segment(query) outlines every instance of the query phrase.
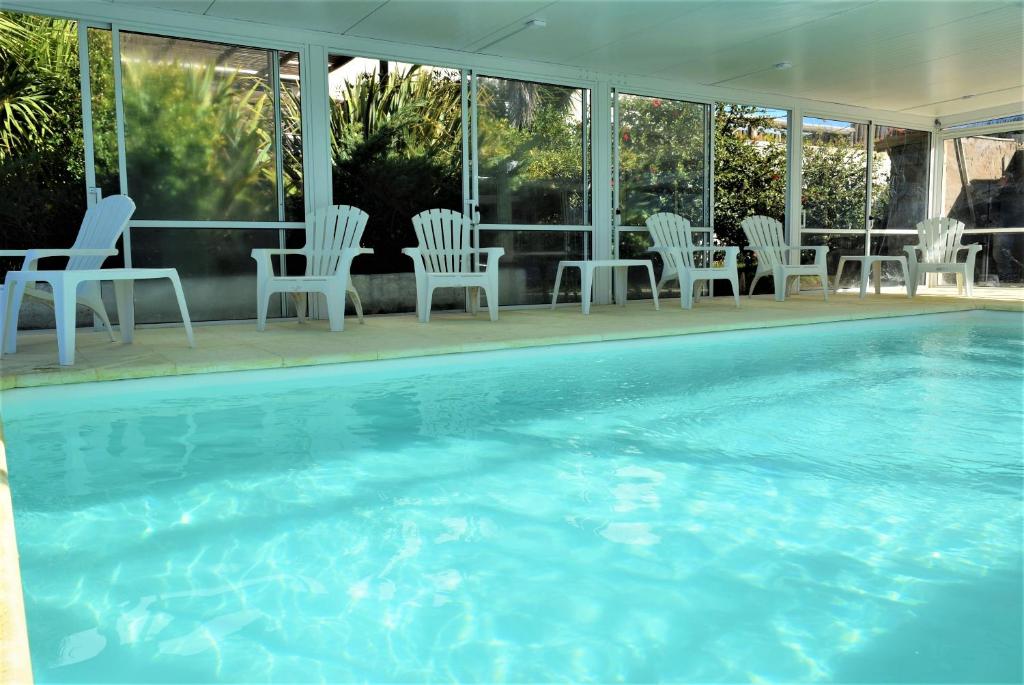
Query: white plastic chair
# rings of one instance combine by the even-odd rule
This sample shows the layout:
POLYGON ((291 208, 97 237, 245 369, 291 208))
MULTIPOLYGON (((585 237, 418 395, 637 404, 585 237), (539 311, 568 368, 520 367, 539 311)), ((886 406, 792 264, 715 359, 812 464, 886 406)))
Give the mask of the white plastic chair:
POLYGON ((758 261, 756 270, 748 295, 752 295, 759 279, 769 274, 773 276, 776 301, 784 301, 788 280, 793 277, 806 276, 815 276, 820 280, 825 300, 828 301, 828 278, 826 256, 829 248, 825 246, 788 245, 785 241, 782 223, 769 217, 755 215, 745 219, 740 223, 749 243, 746 249, 756 252, 758 261), (815 251, 813 264, 801 264, 801 251, 815 251))
POLYGON ((437 288, 466 287, 467 310, 475 315, 479 302, 479 290, 484 292, 491 321, 497 321, 499 296, 498 261, 505 254, 502 247, 476 248, 472 246, 472 221, 458 212, 445 209, 432 209, 418 214, 411 219, 420 245, 416 248, 405 248, 401 251, 413 260, 417 291, 417 312, 419 321, 429 322, 433 291, 437 288), (480 256, 486 256, 486 263, 481 263, 480 256))
POLYGON ((915 294, 921 278, 927 273, 956 273, 957 290, 959 296, 965 290, 968 297, 973 296, 974 271, 977 253, 983 248, 980 244, 960 244, 965 226, 962 222, 946 217, 939 217, 919 222, 916 226, 919 240, 918 244, 904 246, 907 257, 911 287, 911 295, 915 294), (965 262, 958 262, 959 253, 965 250, 969 251, 965 262), (920 252, 921 260, 917 260, 920 252))
POLYGON ((367 213, 355 207, 344 205, 334 205, 307 217, 306 227, 307 235, 306 245, 300 249, 253 249, 251 254, 257 263, 257 288, 258 330, 265 330, 270 297, 276 292, 289 293, 294 298, 299 322, 304 322, 308 301, 307 293, 320 293, 326 297, 330 331, 337 332, 344 330, 344 313, 346 292, 351 298, 360 323, 364 323, 360 297, 351 282, 350 270, 352 262, 358 255, 373 254, 373 249, 360 247, 360 241, 368 219, 367 213), (302 255, 307 258, 304 276, 275 276, 273 269, 271 255, 302 255))
MULTIPOLYGON (((54 257, 69 257, 65 270, 86 271, 100 269, 106 258, 117 254, 116 243, 128 226, 129 221, 135 210, 135 204, 129 197, 122 195, 113 195, 102 199, 85 213, 76 239, 71 249, 0 250, 0 257, 25 257, 20 271, 38 271, 38 260, 54 257)), ((79 283, 76 292, 76 304, 85 306, 92 310, 103 324, 112 341, 116 340, 101 296, 100 284, 97 280, 79 283)), ((32 284, 18 285, 24 288, 17 298, 20 304, 21 297, 29 297, 45 303, 54 309, 54 297, 52 291, 39 289, 32 284)), ((0 285, 0 339, 3 339, 3 323, 6 319, 5 305, 6 301, 0 285)), ((56 321, 58 328, 62 322, 56 321)))
POLYGON ((727 280, 731 283, 736 307, 740 303, 738 285, 737 258, 739 248, 735 246, 694 246, 692 236, 692 228, 688 220, 674 213, 657 213, 646 218, 646 224, 655 243, 649 251, 659 253, 663 260, 664 267, 657 287, 659 291, 665 283, 675 279, 679 281, 681 293, 681 307, 688 309, 693 307, 694 291, 700 282, 707 281, 711 284, 715 279, 727 280), (716 252, 725 252, 723 267, 714 267, 712 258, 716 252), (695 259, 695 253, 708 253, 705 260, 695 259))

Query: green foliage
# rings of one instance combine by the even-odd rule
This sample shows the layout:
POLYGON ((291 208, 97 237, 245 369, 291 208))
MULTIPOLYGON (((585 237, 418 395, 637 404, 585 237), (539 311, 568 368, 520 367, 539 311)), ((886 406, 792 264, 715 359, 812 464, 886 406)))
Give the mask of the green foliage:
POLYGON ((619 151, 620 173, 619 201, 623 211, 621 223, 628 226, 642 226, 647 216, 662 211, 674 212, 689 219, 693 225, 705 225, 704 208, 705 143, 703 106, 690 103, 656 98, 624 96, 619 100, 620 136, 619 151))
POLYGON ((246 77, 235 72, 219 73, 213 64, 184 66, 179 63, 123 60, 123 79, 126 156, 131 195, 139 208, 138 217, 148 219, 277 220, 276 163, 274 157, 272 93, 264 79, 246 77))
POLYGON ((70 21, 0 11, 0 195, 5 199, 0 205, 2 247, 21 248, 41 245, 70 246, 84 211, 84 162, 79 85, 76 23, 70 21))
POLYGON ((747 241, 740 224, 744 218, 753 215, 763 215, 782 220, 785 212, 786 176, 787 161, 784 133, 779 130, 775 116, 761 109, 747 106, 718 104, 715 111, 715 229, 717 237, 725 244, 746 245, 747 241))
POLYGON ((340 97, 331 101, 333 193, 336 202, 358 206, 370 215, 363 244, 374 249, 376 254, 353 263, 357 271, 376 273, 409 271, 412 263, 399 250, 416 243, 410 217, 425 209, 437 207, 460 210, 462 205, 461 159, 461 85, 454 75, 413 66, 404 72, 391 73, 386 78, 364 73, 348 84, 340 97))
POLYGON ((570 113, 576 89, 504 79, 484 78, 478 83, 478 149, 480 160, 481 219, 489 223, 575 224, 584 223, 583 208, 582 124, 570 113))

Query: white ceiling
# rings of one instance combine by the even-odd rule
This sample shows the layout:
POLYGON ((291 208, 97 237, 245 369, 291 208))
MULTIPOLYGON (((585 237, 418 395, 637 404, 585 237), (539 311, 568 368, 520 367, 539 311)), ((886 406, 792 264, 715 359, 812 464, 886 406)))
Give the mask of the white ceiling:
MULTIPOLYGON (((715 85, 771 94, 938 117, 1024 102, 1024 0, 555 0, 144 0, 147 6, 409 44, 554 63, 610 73, 664 79, 683 84, 715 85), (545 19, 546 27, 521 30, 527 19, 545 19), (771 65, 792 62, 791 69, 777 70, 771 65)), ((142 0, 113 0, 140 5, 142 0)))

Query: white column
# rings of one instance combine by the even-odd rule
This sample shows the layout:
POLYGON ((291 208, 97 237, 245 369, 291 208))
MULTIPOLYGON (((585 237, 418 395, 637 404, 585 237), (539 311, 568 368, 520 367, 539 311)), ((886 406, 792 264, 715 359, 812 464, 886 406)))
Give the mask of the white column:
MULTIPOLYGON (((612 193, 610 182, 612 175, 611 142, 611 112, 610 83, 601 80, 596 86, 592 94, 591 123, 591 178, 593 190, 592 219, 594 225, 592 259, 611 259, 613 254, 612 247, 613 234, 612 227, 612 193)), ((601 304, 611 303, 611 269, 600 269, 595 272, 594 291, 594 303, 601 304)))
POLYGON ((302 97, 304 178, 305 207, 306 212, 332 205, 331 150, 327 57, 328 53, 324 46, 309 45, 301 65, 302 70, 301 81, 303 90, 302 97))
POLYGON ((802 123, 803 113, 801 108, 795 107, 790 112, 789 123, 787 135, 787 159, 788 173, 786 195, 786 216, 785 237, 790 244, 801 241, 802 187, 802 123))

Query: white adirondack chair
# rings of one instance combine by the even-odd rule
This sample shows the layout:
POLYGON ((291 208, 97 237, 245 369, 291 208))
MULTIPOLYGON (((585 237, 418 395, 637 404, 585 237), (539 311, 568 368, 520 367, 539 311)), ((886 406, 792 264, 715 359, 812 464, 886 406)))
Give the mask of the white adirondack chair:
POLYGON ((740 303, 738 286, 737 257, 740 248, 733 246, 694 246, 690 221, 674 213, 657 213, 646 218, 646 224, 655 243, 649 251, 662 255, 664 267, 657 287, 659 291, 665 283, 675 279, 679 281, 681 293, 681 308, 692 309, 695 289, 701 281, 727 280, 731 283, 736 306, 740 303), (724 265, 720 267, 713 267, 712 257, 719 252, 725 252, 724 265), (695 253, 707 253, 707 259, 702 260, 695 258, 695 253))
POLYGON ((973 296, 974 271, 977 253, 983 248, 981 244, 962 245, 961 241, 965 227, 962 222, 946 217, 928 219, 917 224, 919 244, 903 246, 907 256, 911 289, 911 295, 915 294, 921 278, 927 273, 956 273, 957 289, 959 295, 965 290, 968 297, 973 296), (969 251, 965 262, 958 262, 959 253, 965 250, 969 251))
MULTIPOLYGON (((70 249, 1 250, 0 257, 25 257, 20 271, 37 271, 39 260, 54 257, 69 257, 65 270, 92 270, 99 269, 107 257, 117 255, 116 243, 128 226, 129 221, 135 210, 135 204, 129 197, 122 195, 113 195, 102 199, 86 211, 75 242, 70 249)), ((97 280, 79 284, 76 294, 76 303, 92 310, 104 325, 113 342, 114 337, 110 321, 101 298, 100 284, 97 280)), ((41 301, 53 308, 54 300, 52 292, 27 285, 21 295, 41 301)), ((0 297, 0 330, 6 318, 5 305, 6 297, 0 297)), ((0 294, 4 288, 0 285, 0 294)))
POLYGON ((359 255, 372 254, 373 249, 360 247, 360 241, 369 216, 358 208, 346 205, 334 205, 308 216, 306 224, 307 240, 302 249, 254 249, 251 254, 257 263, 257 286, 258 330, 265 330, 270 297, 276 292, 289 293, 294 298, 299 322, 304 322, 308 300, 307 293, 320 293, 326 297, 330 331, 336 332, 344 330, 344 313, 346 292, 351 298, 359 320, 363 324, 363 316, 360 298, 351 281, 350 271, 352 262, 359 255), (271 255, 302 255, 306 257, 305 273, 300 276, 278 276, 274 274, 271 255))
POLYGON ((466 287, 467 310, 475 314, 479 303, 479 290, 484 291, 491 321, 497 321, 499 295, 498 262, 505 252, 502 247, 476 248, 472 246, 472 221, 458 212, 445 209, 431 209, 418 214, 411 219, 420 245, 415 248, 404 248, 403 253, 413 259, 417 291, 417 314, 421 322, 429 322, 433 291, 437 288, 466 287), (485 264, 480 262, 481 255, 486 257, 485 264), (478 268, 474 270, 474 257, 478 268))
POLYGON ((784 301, 789 278, 804 276, 814 276, 820 279, 825 301, 828 300, 827 246, 786 245, 782 223, 769 217, 757 215, 748 217, 741 222, 741 226, 748 239, 749 244, 746 249, 756 252, 758 260, 757 268, 748 295, 752 295, 759 279, 769 274, 773 276, 776 301, 784 301), (813 264, 801 264, 801 252, 814 250, 815 254, 813 264))

